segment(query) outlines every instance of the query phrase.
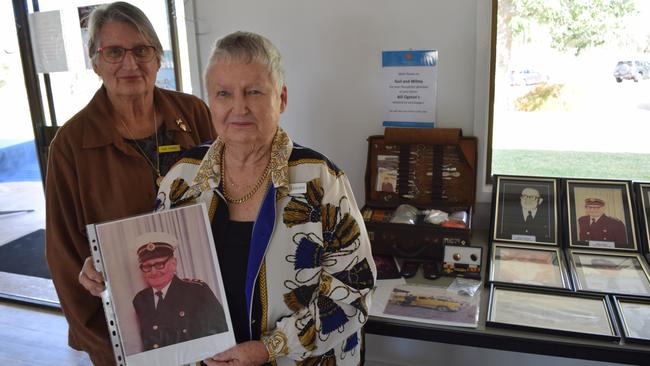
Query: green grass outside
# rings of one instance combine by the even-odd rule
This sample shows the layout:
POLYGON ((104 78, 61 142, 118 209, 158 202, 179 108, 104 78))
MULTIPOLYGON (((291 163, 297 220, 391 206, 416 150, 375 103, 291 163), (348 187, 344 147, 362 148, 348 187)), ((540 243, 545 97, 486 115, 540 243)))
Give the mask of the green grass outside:
POLYGON ((606 153, 563 151, 526 150, 493 150, 492 161, 492 174, 562 177, 586 178, 621 179, 640 181, 650 181, 650 154, 620 153, 606 153))

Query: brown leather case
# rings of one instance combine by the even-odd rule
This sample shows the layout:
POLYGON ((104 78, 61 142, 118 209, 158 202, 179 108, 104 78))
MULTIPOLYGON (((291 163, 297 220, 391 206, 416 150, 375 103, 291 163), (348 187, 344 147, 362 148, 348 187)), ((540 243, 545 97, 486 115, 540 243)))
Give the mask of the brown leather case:
POLYGON ((362 210, 374 253, 421 260, 442 260, 445 244, 466 245, 470 243, 472 213, 475 200, 476 185, 477 139, 473 137, 463 137, 460 129, 386 128, 384 135, 369 136, 368 141, 368 153, 365 180, 366 205, 362 210), (466 228, 445 227, 423 222, 423 216, 419 216, 415 224, 390 223, 390 219, 395 209, 404 202, 420 209, 437 209, 450 213, 456 211, 466 211, 468 224, 466 228))

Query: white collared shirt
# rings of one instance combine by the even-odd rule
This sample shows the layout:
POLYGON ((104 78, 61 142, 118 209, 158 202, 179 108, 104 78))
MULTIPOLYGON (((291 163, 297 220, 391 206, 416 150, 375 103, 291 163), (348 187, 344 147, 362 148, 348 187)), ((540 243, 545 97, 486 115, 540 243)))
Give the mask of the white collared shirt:
POLYGON ((166 293, 171 283, 171 280, 168 284, 161 289, 159 290, 152 287, 151 289, 152 289, 154 296, 154 305, 156 309, 159 301, 156 293, 156 292, 160 291, 162 292, 162 296, 160 299, 161 302, 166 296, 166 293))

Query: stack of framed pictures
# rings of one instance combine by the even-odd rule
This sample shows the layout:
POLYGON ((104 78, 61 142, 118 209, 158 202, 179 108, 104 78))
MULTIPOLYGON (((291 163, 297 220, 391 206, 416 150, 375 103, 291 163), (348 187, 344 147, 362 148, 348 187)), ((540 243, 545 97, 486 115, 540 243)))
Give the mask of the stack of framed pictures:
POLYGON ((497 176, 495 183, 490 248, 489 283, 516 284, 568 290, 572 290, 572 286, 560 245, 560 235, 558 235, 559 209, 558 180, 549 178, 507 177, 497 176))
POLYGON ((496 176, 493 192, 493 201, 490 233, 488 282, 491 291, 488 311, 487 324, 494 326, 534 329, 557 333, 579 334, 608 339, 617 339, 621 333, 631 341, 650 342, 650 323, 645 324, 650 315, 650 271, 647 257, 650 252, 650 184, 637 183, 633 186, 629 181, 607 180, 567 179, 543 177, 496 176), (615 318, 619 321, 621 332, 617 330, 615 318))
POLYGON ((565 222, 567 251, 571 272, 577 291, 644 296, 650 297, 650 273, 646 262, 641 253, 637 237, 637 228, 634 211, 631 186, 629 182, 566 179, 565 184, 567 213, 565 222))

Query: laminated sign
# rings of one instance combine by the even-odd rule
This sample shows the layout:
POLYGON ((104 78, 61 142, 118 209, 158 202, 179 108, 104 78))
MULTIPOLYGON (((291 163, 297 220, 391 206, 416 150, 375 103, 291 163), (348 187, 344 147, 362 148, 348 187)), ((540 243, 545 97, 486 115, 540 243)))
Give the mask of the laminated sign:
POLYGON ((435 127, 436 117, 437 77, 438 51, 434 50, 411 50, 407 51, 382 51, 382 73, 384 86, 383 115, 383 127, 435 127))

